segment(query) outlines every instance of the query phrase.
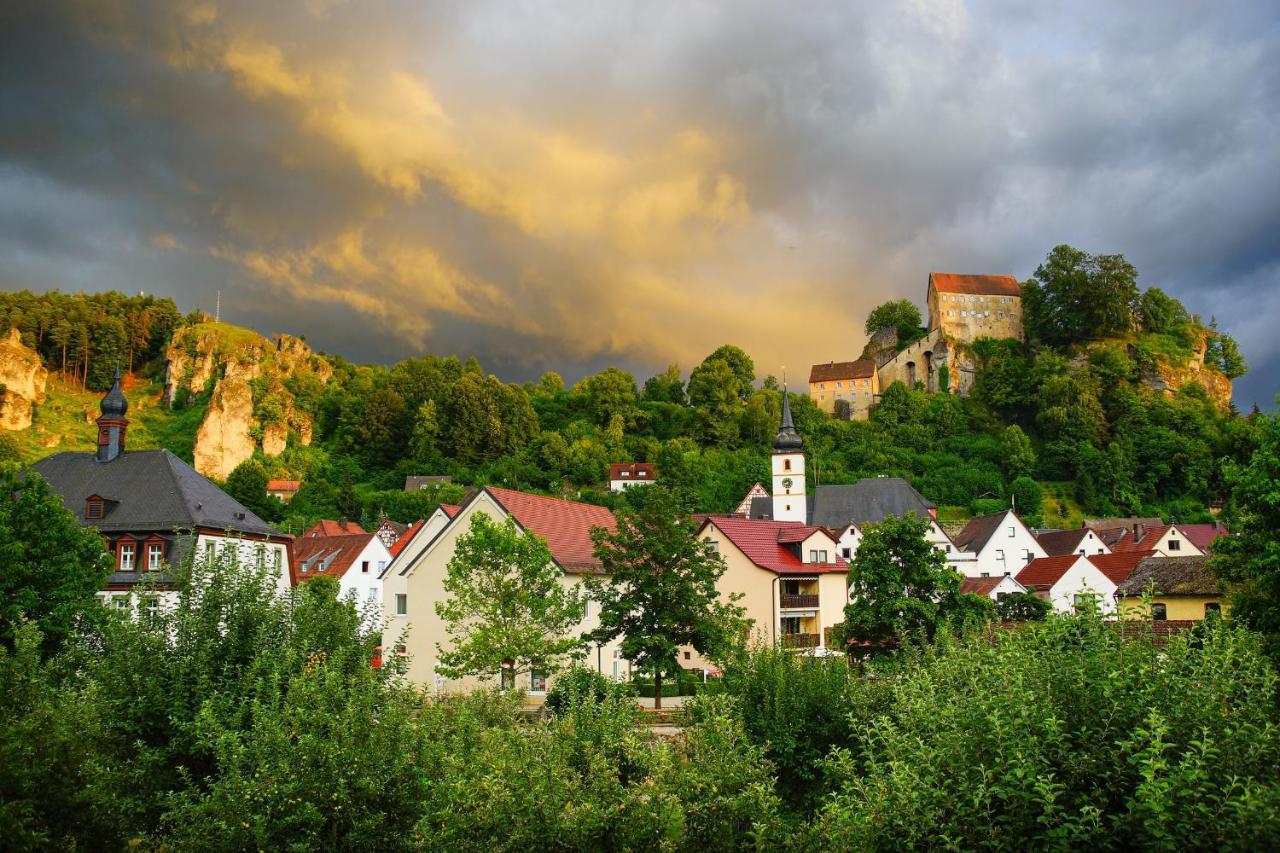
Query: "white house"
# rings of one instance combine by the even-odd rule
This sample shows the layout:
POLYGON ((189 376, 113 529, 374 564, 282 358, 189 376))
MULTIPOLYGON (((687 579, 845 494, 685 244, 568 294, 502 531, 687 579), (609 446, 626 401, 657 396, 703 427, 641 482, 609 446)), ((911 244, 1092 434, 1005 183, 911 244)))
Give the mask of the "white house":
POLYGON ((1086 527, 1072 529, 1042 532, 1035 537, 1048 556, 1064 556, 1072 554, 1083 556, 1090 556, 1111 554, 1112 550, 1094 530, 1086 527))
POLYGON ((400 569, 417 558, 422 552, 458 512, 459 506, 442 504, 426 518, 410 526, 389 550, 393 558, 381 575, 384 614, 387 621, 384 630, 384 643, 389 652, 403 653, 403 639, 408 627, 408 600, 406 577, 400 569))
POLYGON ((320 576, 336 578, 339 583, 339 597, 351 600, 365 613, 369 625, 381 624, 383 616, 383 596, 381 576, 391 561, 391 554, 380 538, 371 532, 336 536, 324 536, 314 533, 296 539, 294 546, 294 585, 299 584, 320 576))
POLYGON ((619 492, 636 485, 648 484, 655 481, 656 473, 655 465, 649 463, 616 463, 610 465, 609 480, 610 491, 619 492))
POLYGON ((975 554, 975 559, 956 564, 957 569, 971 577, 993 577, 1008 574, 1015 575, 1033 560, 1049 556, 1032 533, 1011 510, 972 518, 954 541, 958 549, 975 554))
POLYGON ((1037 558, 1016 574, 1016 581, 1046 599, 1060 612, 1072 612, 1087 606, 1090 602, 1106 615, 1115 611, 1115 595, 1117 584, 1089 558, 1076 554, 1037 558))
POLYGON ((1006 575, 988 577, 967 577, 962 580, 961 593, 978 595, 986 597, 998 602, 1002 596, 1014 593, 1026 593, 1028 589, 1012 576, 1006 575))

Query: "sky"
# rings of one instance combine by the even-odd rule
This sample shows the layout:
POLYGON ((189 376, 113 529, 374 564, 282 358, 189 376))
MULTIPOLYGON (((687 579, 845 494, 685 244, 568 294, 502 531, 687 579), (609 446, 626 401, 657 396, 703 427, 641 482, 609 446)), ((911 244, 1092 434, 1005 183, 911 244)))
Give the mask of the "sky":
POLYGON ((723 342, 743 346, 764 373, 804 378, 810 364, 858 357, 867 311, 890 298, 923 299, 930 270, 1029 276, 1055 244, 1127 256, 1142 276, 1237 337, 1252 370, 1235 384, 1237 406, 1270 405, 1280 384, 1280 14, 1274 2, 1041 2, 930 0, 895 2, 423 2, 419 0, 309 0, 271 3, 212 0, 11 0, 0 8, 0 288, 152 292, 212 312, 220 294, 222 318, 263 331, 304 334, 314 347, 355 360, 388 362, 423 353, 475 355, 488 370, 515 382, 555 369, 569 380, 614 363, 645 377, 675 362, 686 372, 723 342))

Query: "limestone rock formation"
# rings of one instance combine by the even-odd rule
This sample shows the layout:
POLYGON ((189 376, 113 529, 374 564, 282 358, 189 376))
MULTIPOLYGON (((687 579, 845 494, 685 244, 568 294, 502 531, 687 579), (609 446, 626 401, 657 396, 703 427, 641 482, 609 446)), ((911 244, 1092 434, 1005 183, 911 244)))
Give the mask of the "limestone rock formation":
POLYGON ((31 426, 33 404, 43 402, 45 398, 48 371, 43 365, 38 353, 22 344, 19 331, 12 328, 7 337, 0 338, 0 428, 11 430, 21 430, 31 426))
POLYGON ((283 335, 268 339, 251 331, 224 324, 206 322, 178 330, 168 350, 164 396, 171 406, 183 395, 200 395, 213 383, 209 404, 197 433, 194 454, 195 469, 208 476, 225 480, 236 466, 250 458, 260 445, 266 455, 277 455, 286 449, 291 435, 303 446, 310 443, 313 428, 308 414, 297 406, 284 381, 306 373, 323 384, 333 372, 328 362, 316 355, 303 340, 283 335))
POLYGON ((1152 369, 1145 371, 1142 377, 1143 382, 1154 390, 1170 394, 1190 383, 1200 384, 1219 408, 1226 409, 1230 405, 1232 396, 1232 381, 1215 368, 1204 363, 1208 342, 1208 333, 1198 337, 1193 346, 1193 355, 1185 360, 1175 361, 1159 358, 1152 369))

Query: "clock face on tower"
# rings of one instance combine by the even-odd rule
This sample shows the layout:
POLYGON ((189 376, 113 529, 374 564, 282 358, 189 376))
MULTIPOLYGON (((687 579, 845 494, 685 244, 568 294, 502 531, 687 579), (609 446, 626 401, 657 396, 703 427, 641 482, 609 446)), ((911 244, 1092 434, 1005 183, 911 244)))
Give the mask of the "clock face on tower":
POLYGON ((789 490, 793 484, 792 478, 784 478, 781 482, 782 487, 789 490))

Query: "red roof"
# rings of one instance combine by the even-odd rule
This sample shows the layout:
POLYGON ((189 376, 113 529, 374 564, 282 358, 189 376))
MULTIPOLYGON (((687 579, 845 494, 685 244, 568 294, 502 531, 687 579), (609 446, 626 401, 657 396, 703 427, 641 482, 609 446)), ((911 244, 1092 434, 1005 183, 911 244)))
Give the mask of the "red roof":
POLYGON ((963 579, 960 592, 963 594, 972 594, 987 597, 999 584, 1004 579, 1003 575, 998 577, 967 577, 963 579))
POLYGON ((367 532, 356 522, 343 519, 344 520, 321 520, 304 532, 300 538, 353 535, 363 534, 367 532))
POLYGON ((292 585, 296 586, 300 583, 318 576, 341 578, 373 538, 374 534, 365 533, 352 535, 306 537, 295 540, 290 568, 292 585), (305 572, 301 571, 303 564, 314 560, 314 565, 305 572))
POLYGON ((651 481, 655 479, 655 466, 651 463, 615 463, 610 465, 609 474, 609 480, 636 480, 651 481))
POLYGON ((871 359, 861 359, 850 362, 831 362, 812 366, 809 379, 809 383, 831 381, 855 378, 868 378, 874 375, 876 370, 876 362, 871 359))
POLYGON ((1176 526, 1184 534, 1189 541, 1199 549, 1207 552, 1211 550, 1213 542, 1221 536, 1230 535, 1227 526, 1219 522, 1214 524, 1180 524, 1176 526))
POLYGON ((1055 585, 1076 562, 1087 558, 1074 554, 1033 559, 1014 578, 1025 587, 1049 588, 1055 585))
POLYGON ((601 506, 536 495, 491 486, 484 489, 509 513, 524 530, 532 532, 544 538, 557 564, 567 573, 599 573, 602 567, 594 555, 594 546, 590 538, 590 530, 594 527, 603 527, 611 531, 615 529, 615 521, 611 510, 601 506))
POLYGON ((284 491, 298 491, 301 484, 301 480, 269 480, 266 489, 267 492, 284 491))
POLYGON ((930 272, 930 282, 938 292, 982 295, 1021 296, 1021 289, 1019 283, 1013 276, 1003 275, 966 274, 930 272))
POLYGON ((1117 553, 1144 551, 1150 551, 1155 543, 1168 531, 1170 525, 1157 525, 1138 528, 1142 538, 1136 539, 1131 533, 1122 537, 1112 546, 1112 550, 1117 553))
POLYGON ((1121 551, 1108 555, 1094 555, 1086 558, 1114 583, 1118 585, 1126 580, 1133 572, 1142 560, 1155 555, 1154 551, 1147 550, 1143 551, 1121 551))
POLYGON ((440 504, 439 508, 443 510, 448 518, 453 519, 461 509, 460 505, 446 504, 440 504))
POLYGON ((758 567, 779 574, 811 574, 847 570, 847 564, 840 562, 822 564, 804 563, 783 539, 793 543, 802 541, 817 532, 826 532, 823 528, 795 522, 740 518, 723 516, 710 518, 702 526, 713 525, 719 530, 758 567))
POLYGON ((397 556, 420 531, 425 523, 425 520, 419 520, 410 526, 392 545, 388 550, 393 558, 397 556))

